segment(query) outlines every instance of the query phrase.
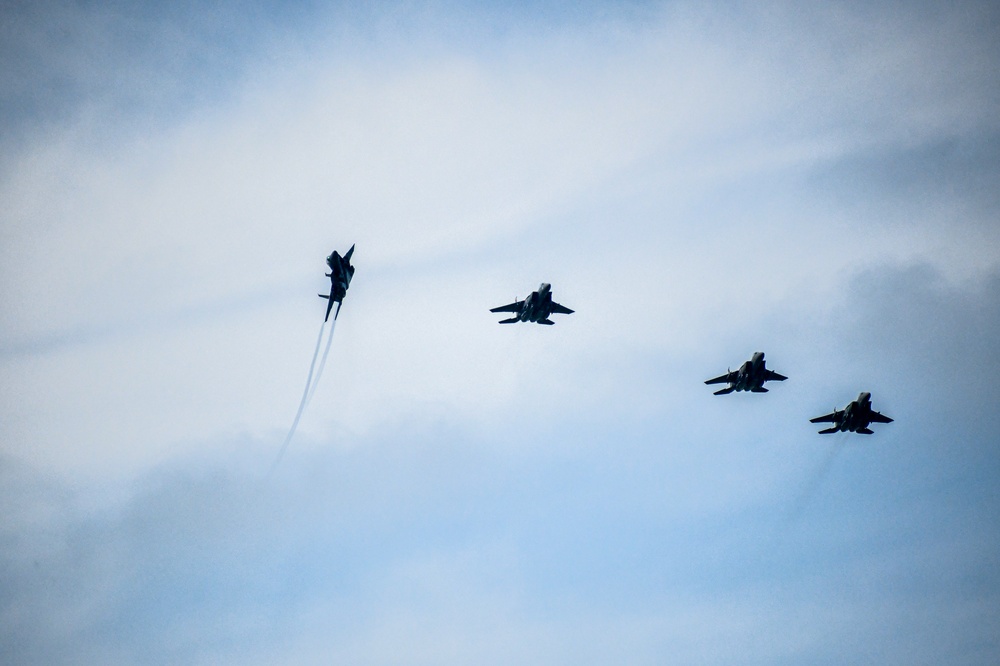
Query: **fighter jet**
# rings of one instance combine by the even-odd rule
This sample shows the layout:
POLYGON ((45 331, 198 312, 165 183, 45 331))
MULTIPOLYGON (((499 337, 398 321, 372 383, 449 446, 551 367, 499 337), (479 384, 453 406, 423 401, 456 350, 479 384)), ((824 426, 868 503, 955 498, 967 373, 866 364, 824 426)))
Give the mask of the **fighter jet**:
POLYGON ((551 285, 547 283, 542 283, 537 291, 532 292, 525 300, 494 308, 489 311, 494 313, 501 312, 507 312, 516 313, 513 317, 500 321, 499 324, 508 324, 523 321, 528 321, 551 326, 555 323, 548 318, 552 313, 565 314, 572 314, 574 311, 552 301, 551 285))
POLYGON ((714 395, 722 395, 737 391, 748 391, 758 393, 769 392, 763 385, 765 381, 783 381, 788 378, 765 368, 764 352, 755 352, 750 360, 742 364, 738 371, 729 371, 724 375, 705 381, 705 384, 729 383, 728 387, 715 392, 714 395))
POLYGON ((349 263, 355 247, 352 243, 351 247, 342 258, 336 250, 331 253, 326 260, 331 272, 325 275, 331 279, 330 295, 317 294, 319 297, 327 299, 328 303, 325 320, 328 321, 334 302, 338 304, 337 311, 334 317, 336 319, 356 268, 349 263))
POLYGON ((830 414, 810 419, 811 423, 828 422, 834 424, 833 427, 819 431, 819 434, 828 434, 840 431, 844 432, 849 431, 864 434, 873 434, 872 430, 867 427, 873 422, 880 423, 890 423, 894 420, 871 409, 871 394, 867 392, 861 392, 856 400, 847 405, 844 410, 835 410, 830 414))

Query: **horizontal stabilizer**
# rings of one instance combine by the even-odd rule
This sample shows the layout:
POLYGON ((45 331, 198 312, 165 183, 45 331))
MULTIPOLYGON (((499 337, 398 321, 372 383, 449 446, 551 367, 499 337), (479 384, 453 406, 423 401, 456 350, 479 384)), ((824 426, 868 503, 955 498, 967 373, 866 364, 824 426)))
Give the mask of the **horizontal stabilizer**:
POLYGON ((548 325, 554 325, 555 322, 552 321, 548 319, 543 319, 538 321, 539 324, 548 325))
POLYGON ((516 317, 503 320, 498 323, 502 324, 509 324, 516 323, 520 321, 519 318, 516 317))
POLYGON ((736 389, 733 387, 729 387, 727 388, 721 389, 713 393, 713 395, 723 395, 728 394, 734 391, 736 389))
POLYGON ((330 299, 330 295, 328 295, 318 294, 319 297, 326 299, 330 299))
POLYGON ((334 303, 337 302, 338 304, 338 314, 341 301, 335 300, 332 296, 319 294, 319 296, 328 300, 328 304, 324 321, 328 321, 334 303))
POLYGON ((838 428, 834 427, 822 430, 817 434, 830 434, 838 432, 838 428))
POLYGON ((760 388, 755 388, 751 389, 751 392, 756 393, 765 393, 769 391, 768 389, 763 387, 758 387, 760 388))
POLYGON ((873 433, 875 432, 868 428, 860 428, 855 432, 862 434, 875 434, 873 433))

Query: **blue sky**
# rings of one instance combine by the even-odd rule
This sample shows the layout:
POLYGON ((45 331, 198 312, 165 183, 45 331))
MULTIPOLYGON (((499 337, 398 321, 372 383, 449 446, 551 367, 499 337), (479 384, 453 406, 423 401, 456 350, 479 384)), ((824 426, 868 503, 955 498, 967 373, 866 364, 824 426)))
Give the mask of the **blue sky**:
POLYGON ((0 327, 0 654, 4 663, 421 664, 511 663, 994 664, 999 656, 1000 414, 1000 158, 997 11, 986 2, 954 7, 698 3, 494 5, 245 6, 224 2, 165 10, 135 3, 7 5, 1 30, 0 327), (322 381, 279 468, 266 476, 296 409, 323 311, 324 256, 354 243, 357 270, 322 381), (819 436, 809 421, 865 391, 894 420, 871 436, 819 436), (552 326, 499 327, 488 309, 523 296, 544 280, 574 313, 552 326), (788 380, 763 395, 715 396, 701 383, 761 351, 788 380))

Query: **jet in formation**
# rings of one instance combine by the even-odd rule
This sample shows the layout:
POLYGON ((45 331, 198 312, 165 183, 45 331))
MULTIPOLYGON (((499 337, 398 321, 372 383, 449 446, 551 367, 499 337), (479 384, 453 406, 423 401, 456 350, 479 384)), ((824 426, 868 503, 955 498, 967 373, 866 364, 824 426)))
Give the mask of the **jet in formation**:
POLYGON ((317 294, 321 297, 328 300, 328 305, 324 322, 328 321, 334 302, 338 304, 337 311, 334 317, 336 319, 356 268, 350 262, 355 247, 352 243, 351 247, 343 257, 335 249, 327 258, 327 263, 332 272, 326 274, 331 280, 330 295, 317 294))
POLYGON ((551 325, 555 323, 548 318, 552 313, 563 314, 572 314, 574 311, 552 301, 551 285, 547 283, 542 283, 537 291, 532 292, 525 300, 494 308, 489 311, 494 313, 503 312, 515 313, 513 317, 500 321, 499 324, 507 324, 519 322, 534 322, 546 325, 551 325))
POLYGON ((734 391, 748 391, 756 393, 768 392, 768 389, 763 387, 765 381, 783 381, 788 378, 766 368, 763 352, 755 352, 750 360, 742 364, 738 371, 728 371, 723 375, 704 382, 709 385, 713 384, 728 383, 728 387, 716 391, 713 395, 721 395, 728 394, 734 391))
POLYGON ((890 423, 894 420, 873 410, 871 404, 871 394, 867 392, 861 392, 856 400, 847 405, 844 410, 834 410, 831 414, 810 419, 810 423, 821 423, 826 422, 833 423, 832 427, 819 431, 819 434, 826 434, 849 431, 864 434, 874 434, 868 426, 872 423, 890 423))

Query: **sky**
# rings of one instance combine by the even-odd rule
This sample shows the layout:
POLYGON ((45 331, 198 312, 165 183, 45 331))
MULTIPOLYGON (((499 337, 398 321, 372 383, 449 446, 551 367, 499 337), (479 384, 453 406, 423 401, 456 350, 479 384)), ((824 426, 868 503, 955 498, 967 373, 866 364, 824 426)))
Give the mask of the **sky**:
POLYGON ((8 664, 732 664, 996 664, 1000 655, 1000 13, 994 3, 469 2, 295 3, 2 2, 0 7, 0 661, 8 664), (325 309, 325 256, 354 244, 356 269, 320 383, 281 462, 269 473, 296 413, 325 309), (544 281, 573 313, 551 326, 500 326, 488 309, 523 297, 544 281), (808 419, 843 407, 863 390, 893 421, 870 435, 819 435, 808 419), (764 394, 716 396, 702 383, 758 352, 787 379, 764 394))

